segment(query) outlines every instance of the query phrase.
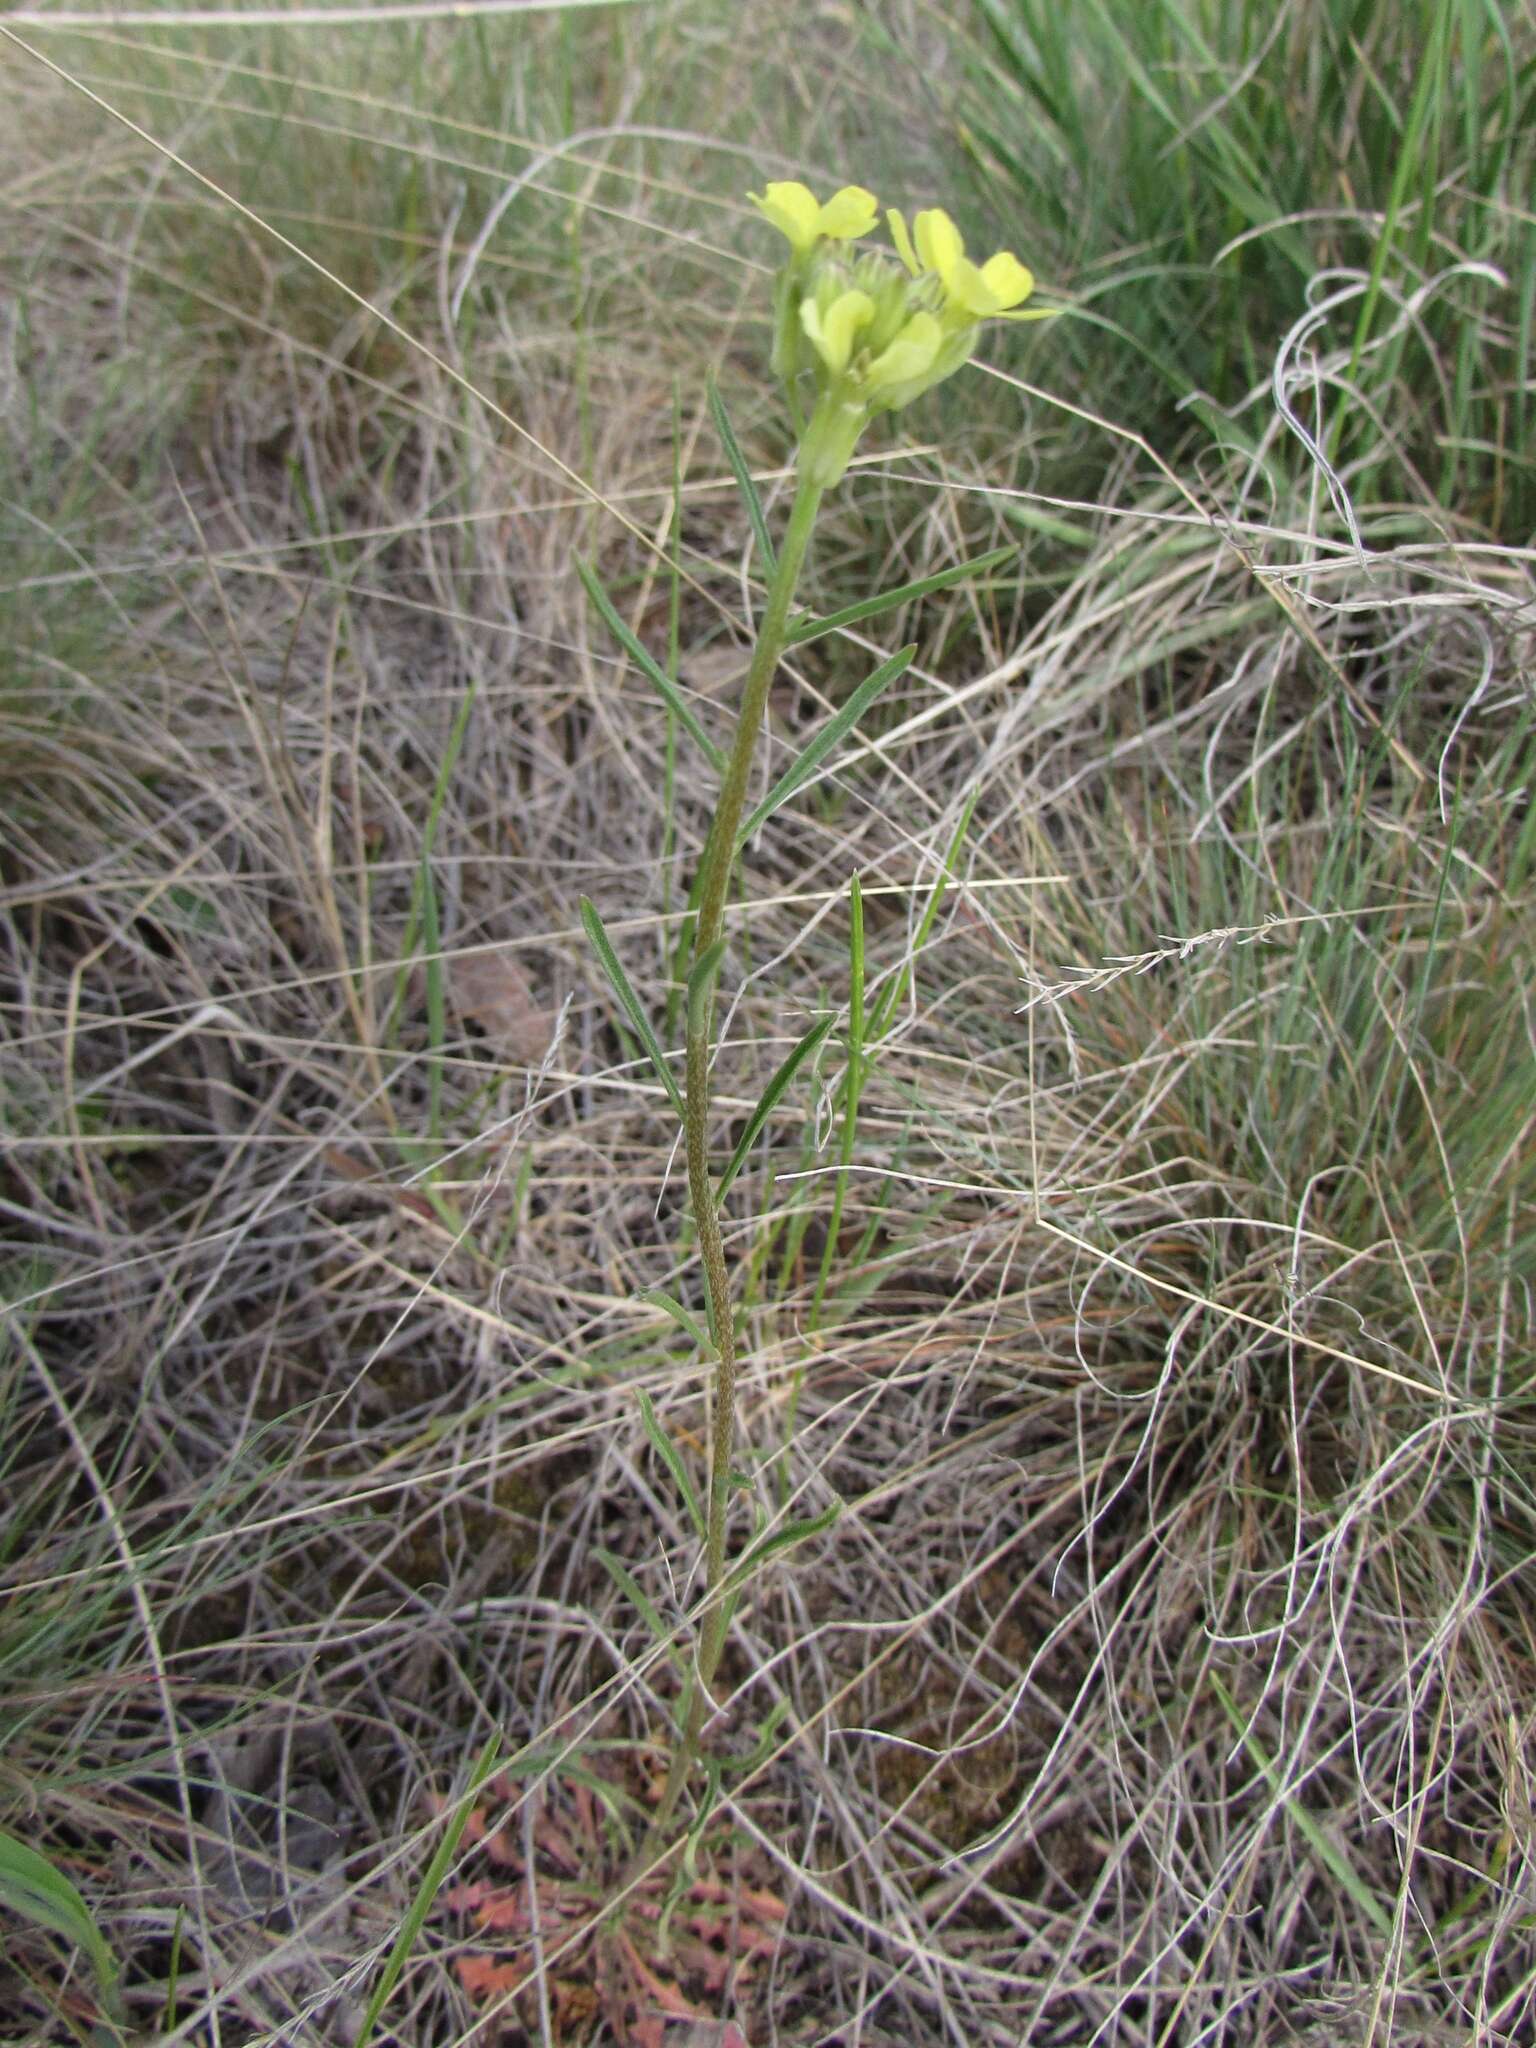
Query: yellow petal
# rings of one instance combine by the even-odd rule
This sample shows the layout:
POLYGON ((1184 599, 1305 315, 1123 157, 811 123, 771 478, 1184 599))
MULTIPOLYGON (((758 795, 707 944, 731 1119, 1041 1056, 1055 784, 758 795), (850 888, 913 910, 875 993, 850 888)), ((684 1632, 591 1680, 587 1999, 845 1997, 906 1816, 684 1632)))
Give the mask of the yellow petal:
POLYGON ((805 332, 825 364, 836 375, 840 375, 848 368, 857 332, 874 313, 874 302, 865 292, 849 288, 834 299, 823 314, 811 297, 801 302, 801 319, 805 332))
POLYGON ((921 310, 910 318, 895 338, 869 366, 864 379, 864 388, 871 394, 925 375, 932 365, 944 340, 943 328, 935 315, 921 310))
POLYGON ((888 209, 886 217, 893 242, 901 261, 912 276, 919 276, 921 269, 903 216, 897 209, 888 209))
POLYGON ((964 259, 964 246, 962 237, 947 213, 937 207, 917 214, 914 225, 916 248, 925 268, 934 272, 947 284, 953 268, 964 259))
POLYGON ((983 319, 997 310, 975 264, 963 256, 951 265, 944 277, 944 294, 952 310, 964 312, 967 319, 983 319))
POLYGON ((981 267, 980 278, 996 303, 994 310, 998 311, 1018 305, 1032 293, 1035 281, 1032 273, 1009 252, 1004 251, 994 255, 981 267))
POLYGON ((819 220, 822 210, 811 191, 803 184, 796 181, 768 182, 762 195, 748 194, 749 199, 799 252, 809 249, 817 238, 819 220))
POLYGON ((838 240, 852 239, 867 233, 874 225, 878 209, 878 202, 874 194, 859 186, 851 185, 841 189, 824 205, 820 207, 817 224, 820 233, 838 240))

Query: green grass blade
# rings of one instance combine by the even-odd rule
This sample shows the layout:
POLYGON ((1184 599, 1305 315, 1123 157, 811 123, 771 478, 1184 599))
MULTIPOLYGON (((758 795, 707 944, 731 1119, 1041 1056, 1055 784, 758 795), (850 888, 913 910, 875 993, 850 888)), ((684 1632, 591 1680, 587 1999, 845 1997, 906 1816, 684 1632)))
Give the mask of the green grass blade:
POLYGON ((123 2023, 123 2012, 117 1985, 118 1965, 78 1889, 46 1856, 8 1833, 0 1832, 0 1905, 67 1940, 85 1952, 96 1975, 104 2007, 115 2023, 123 2023))
POLYGON ((353 2044, 353 2048, 365 2048, 383 2009, 393 1991, 451 1865, 472 1808, 474 1794, 494 1770, 501 1737, 493 1736, 486 1744, 474 1766, 393 1943, 353 2044))
POLYGON ((899 650, 865 680, 838 711, 830 718, 747 820, 740 833, 737 846, 746 844, 761 825, 812 777, 823 762, 851 730, 880 692, 906 670, 916 653, 915 642, 899 650))
POLYGON ((650 1442, 667 1467, 682 1498, 699 1540, 704 1540, 706 1533, 706 1521, 698 1496, 681 1455, 659 1422, 652 1403, 645 1391, 638 1391, 638 1398, 643 1426, 650 1442))
POLYGON ((723 771, 724 757, 708 736, 677 685, 623 621, 592 569, 580 556, 573 557, 578 575, 590 599, 614 638, 655 687, 668 707, 701 750, 717 773, 723 771))
POLYGON ((618 959, 595 908, 585 896, 580 901, 580 912, 583 925, 623 1009, 641 1042, 680 1119, 684 1113, 682 1096, 642 1006, 618 959))
POLYGON ((772 1076, 751 1115, 717 1188, 717 1199, 723 1199, 769 1117, 803 1065, 816 1052, 836 1019, 830 1016, 817 1022, 803 1035, 772 1076))
MULTIPOLYGON (((427 917, 426 884, 431 872, 431 859, 440 819, 467 730, 468 721, 477 695, 477 685, 471 680, 458 707, 434 784, 423 831, 419 871, 413 887, 413 896, 399 952, 401 962, 383 1034, 387 1042, 392 1039, 405 998, 418 936, 427 917)), ((441 975, 441 964, 435 940, 424 963, 429 981, 434 970, 441 975)))
POLYGON ((762 504, 732 427, 713 375, 706 380, 707 399, 714 423, 747 510, 766 575, 771 577, 776 567, 776 560, 762 504))
POLYGON ((824 617, 806 616, 791 623, 787 636, 787 645, 797 646, 848 626, 865 622, 901 605, 988 572, 1019 552, 1018 544, 1009 543, 979 556, 868 599, 860 601, 824 617))
POLYGON ((1329 1838, 1296 1796, 1285 1793, 1276 1767, 1246 1725, 1245 1718, 1215 1671, 1207 1673, 1209 1682, 1235 1731, 1241 1735, 1244 1747, 1268 1785, 1277 1794, 1287 1814, 1316 1857, 1383 1939, 1391 1939, 1392 1917, 1362 1880, 1348 1858, 1329 1838))
POLYGON ((438 897, 430 858, 424 855, 419 872, 421 917, 428 1024, 428 1131, 434 1147, 441 1142, 445 1044, 447 1035, 445 982, 438 897))

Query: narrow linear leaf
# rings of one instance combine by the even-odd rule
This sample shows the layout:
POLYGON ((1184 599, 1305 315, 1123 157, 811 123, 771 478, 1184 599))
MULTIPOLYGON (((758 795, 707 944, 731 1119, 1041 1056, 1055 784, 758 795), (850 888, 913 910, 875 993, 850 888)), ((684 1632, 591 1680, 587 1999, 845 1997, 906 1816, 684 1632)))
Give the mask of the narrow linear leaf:
POLYGON ((899 650, 862 682, 840 709, 825 724, 747 820, 738 837, 738 847, 748 842, 764 821, 811 779, 823 762, 854 727, 880 691, 905 672, 917 652, 915 642, 899 650))
POLYGON ((846 1068, 842 1093, 839 1165, 813 1301, 813 1328, 824 1297, 838 1247, 851 1163, 856 1145, 859 1103, 864 1075, 865 1007, 865 943, 862 886, 857 872, 850 878, 850 990, 846 1045, 846 1068))
POLYGON ((732 1777, 745 1776, 766 1763, 773 1750, 781 1726, 792 1710, 789 1698, 781 1698, 773 1706, 764 1721, 756 1743, 748 1753, 740 1757, 722 1759, 725 1771, 732 1777))
POLYGON ((575 567, 588 595, 615 639, 656 688, 686 731, 703 752, 717 773, 723 769, 724 757, 708 736, 677 685, 624 622, 589 565, 581 557, 575 557, 575 567))
POLYGON ((647 1017, 620 963, 594 906, 585 896, 580 901, 580 912, 584 928, 620 1003, 641 1041, 680 1119, 684 1116, 683 1099, 647 1017))
POLYGON ((1014 500, 999 502, 997 509, 1009 522, 1053 541, 1087 551, 1095 544, 1095 535, 1089 528, 1066 521, 1038 507, 1014 500))
POLYGON ((451 1865, 472 1809, 474 1795, 494 1770, 501 1739, 493 1735, 479 1755, 435 1851, 393 1943, 353 2043, 353 2048, 365 2048, 383 2009, 393 1991, 451 1865))
POLYGON ((977 557, 854 604, 823 617, 804 617, 791 623, 787 636, 787 645, 796 646, 842 628, 869 620, 901 605, 989 571, 1020 551, 1018 544, 1009 543, 977 557))
POLYGON ((683 1500, 698 1537, 703 1541, 706 1531, 705 1517, 695 1489, 682 1457, 657 1418, 653 1404, 644 1391, 638 1391, 638 1398, 643 1426, 650 1442, 667 1467, 683 1500))
POLYGON ((739 1588, 744 1581, 772 1558, 831 1527, 843 1512, 844 1503, 839 1499, 817 1516, 794 1520, 749 1547, 742 1555, 731 1574, 732 1583, 739 1588))
POLYGON ((695 1342, 707 1351, 712 1351, 714 1347, 706 1331, 695 1316, 677 1299, 659 1287, 643 1291, 637 1299, 662 1310, 695 1342))
POLYGON ((96 1975, 104 2006, 114 2022, 122 2023, 123 2012, 117 1985, 118 1967, 110 1949, 78 1889, 45 1855, 8 1833, 0 1832, 0 1904, 84 1950, 96 1975))
POLYGON ((683 1660, 675 1644, 670 1641, 673 1633, 667 1626, 658 1610, 623 1563, 613 1554, 601 1546, 594 1546, 593 1553, 625 1598, 629 1600, 643 1617, 657 1644, 665 1649, 670 1659, 680 1671, 683 1667, 683 1660))
POLYGON ((829 1016, 820 1020, 805 1033, 771 1077, 739 1140, 732 1157, 718 1185, 716 1198, 722 1200, 740 1170, 769 1117, 802 1066, 817 1051, 836 1019, 829 1016))
POLYGON ((429 1104, 428 1127, 434 1146, 441 1141, 444 1076, 444 1048, 447 1037, 446 999, 438 897, 430 859, 424 855, 420 870, 421 925, 424 950, 429 1050, 427 1063, 429 1104))
POLYGON ((459 703, 435 780, 423 829, 419 869, 413 885, 412 899, 398 954, 400 963, 384 1031, 387 1040, 393 1038, 409 983, 424 912, 422 893, 424 879, 430 877, 432 856, 439 824, 479 687, 472 681, 459 703))
POLYGON ((1279 1773, 1253 1733, 1247 1729, 1244 1715, 1214 1670, 1208 1673, 1208 1680, 1235 1731, 1241 1735, 1245 1749, 1316 1857, 1383 1938, 1391 1939, 1393 1918, 1359 1875, 1354 1866, 1328 1836, 1298 1798, 1286 1792, 1279 1773))
POLYGON ((946 887, 953 877, 960 849, 968 832, 980 789, 973 789, 965 801, 956 829, 945 855, 941 873, 934 881, 909 952, 900 970, 890 981, 883 992, 867 1032, 867 1041, 874 1044, 883 1036, 899 1003, 903 999, 913 973, 913 962, 927 941, 946 887))
POLYGON ((711 374, 706 381, 707 398, 713 420, 746 507, 766 574, 771 577, 776 569, 776 559, 761 502, 728 416, 715 379, 711 374))
POLYGON ((675 984, 685 981, 685 968, 691 957, 697 925, 697 912, 702 899, 717 821, 712 819, 690 886, 671 959, 671 970, 674 986, 669 992, 667 1014, 669 1032, 675 1024, 678 992, 675 984))
POLYGON ((687 988, 687 1008, 690 1032, 704 1030, 704 1021, 725 950, 725 939, 717 939, 696 961, 689 972, 687 988))

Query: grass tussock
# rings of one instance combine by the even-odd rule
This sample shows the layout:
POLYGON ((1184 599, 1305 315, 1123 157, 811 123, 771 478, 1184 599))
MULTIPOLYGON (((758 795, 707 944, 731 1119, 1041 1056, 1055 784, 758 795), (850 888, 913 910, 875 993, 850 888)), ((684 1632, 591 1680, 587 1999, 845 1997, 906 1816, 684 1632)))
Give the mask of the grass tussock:
MULTIPOLYGON (((1523 383, 1531 300, 1528 26, 1475 6, 1082 8, 994 1, 781 28, 700 5, 351 29, 43 35, 4 45, 0 996, 0 1824, 71 1878, 120 1961, 128 2018, 159 2041, 355 2043, 381 1984, 380 2040, 664 2043, 712 2020, 728 2042, 1518 2043, 1536 1991, 1531 1808, 1536 1425, 1531 1406, 1533 563, 1523 383), (658 1783, 697 1597, 686 1511, 637 1399, 702 1471, 706 1373, 652 1289, 703 1310, 660 1088, 586 949, 576 905, 591 896, 672 1047, 671 946, 709 811, 686 739, 589 609, 572 558, 586 558, 717 741, 746 662, 758 566, 703 392, 713 368, 773 520, 782 521, 791 449, 764 374, 767 270, 741 192, 792 175, 863 178, 908 208, 966 189, 977 246, 1011 241, 1068 308, 871 447, 822 522, 807 597, 820 612, 1015 541, 988 575, 792 654, 770 704, 771 770, 896 645, 919 653, 840 756, 751 846, 721 986, 721 1147, 807 1024, 837 1014, 817 1065, 732 1188, 724 1227, 743 1282, 742 1514, 842 1517, 754 1581, 730 1632, 718 1796, 677 1882, 613 1894, 658 1783), (843 1081, 857 973, 868 1061, 851 1126, 843 1081)), ((0 1999, 30 2040, 86 2038, 97 1997, 66 1939, 10 1917, 0 1999)))

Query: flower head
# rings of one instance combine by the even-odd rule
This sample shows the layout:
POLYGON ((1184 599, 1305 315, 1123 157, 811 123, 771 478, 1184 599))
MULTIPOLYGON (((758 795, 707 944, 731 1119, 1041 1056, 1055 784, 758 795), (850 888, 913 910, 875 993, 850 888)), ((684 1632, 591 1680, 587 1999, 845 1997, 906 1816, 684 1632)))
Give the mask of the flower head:
POLYGON ((904 407, 962 366, 974 351, 982 320, 990 318, 1041 319, 1049 313, 1014 310, 1033 292, 1034 276, 1007 250, 978 265, 967 258, 961 233, 942 208, 919 211, 910 233, 900 211, 886 214, 900 267, 878 251, 860 255, 828 244, 850 243, 873 228, 879 208, 872 192, 846 185, 823 204, 799 182, 771 182, 750 200, 791 245, 776 279, 772 366, 784 384, 797 434, 801 471, 827 488, 843 476, 862 429, 879 413, 904 407), (807 375, 815 381, 815 405, 809 424, 802 423, 799 395, 807 375))
POLYGON ((878 202, 874 194, 857 185, 844 186, 822 205, 806 186, 796 181, 768 182, 763 193, 746 195, 762 214, 785 235, 797 255, 808 255, 820 239, 851 240, 869 232, 877 222, 878 202))

